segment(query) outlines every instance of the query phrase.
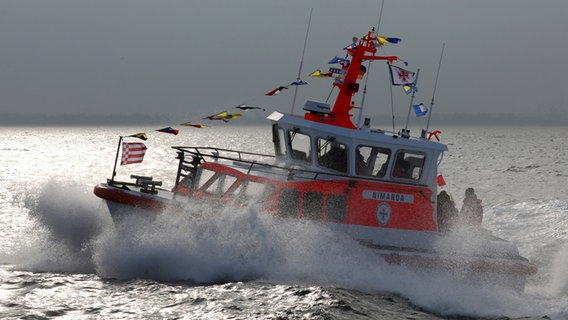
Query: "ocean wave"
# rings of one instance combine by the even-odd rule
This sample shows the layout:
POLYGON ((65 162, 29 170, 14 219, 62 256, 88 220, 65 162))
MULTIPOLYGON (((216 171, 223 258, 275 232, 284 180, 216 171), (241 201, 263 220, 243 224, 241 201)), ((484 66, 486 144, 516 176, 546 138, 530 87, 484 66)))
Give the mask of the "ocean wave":
MULTIPOLYGON (((152 219, 139 217, 135 214, 116 224, 112 223, 101 201, 95 198, 86 187, 73 182, 52 180, 28 196, 26 205, 33 223, 26 235, 27 239, 12 261, 19 269, 37 272, 90 273, 106 279, 118 279, 125 281, 144 279, 170 283, 200 284, 209 287, 220 283, 243 282, 294 285, 325 287, 329 286, 364 292, 371 295, 389 294, 402 297, 415 307, 442 316, 492 317, 505 314, 512 317, 535 316, 546 314, 563 314, 562 303, 566 294, 562 269, 565 264, 565 251, 559 251, 553 267, 548 269, 557 286, 534 283, 527 294, 513 292, 503 288, 464 281, 454 281, 442 273, 427 272, 387 264, 369 249, 361 246, 350 238, 332 231, 318 224, 292 222, 258 212, 254 204, 245 208, 215 210, 204 203, 190 202, 183 212, 162 214, 152 219), (545 294, 555 295, 555 299, 545 298, 545 294)), ((533 237, 538 236, 539 229, 525 223, 537 215, 559 220, 554 212, 563 211, 568 207, 567 201, 530 201, 521 203, 508 203, 490 208, 488 222, 493 226, 502 227, 505 220, 516 219, 510 228, 524 227, 524 233, 533 237)), ((336 302, 337 310, 349 311, 356 304, 336 302)), ((545 234, 552 239, 560 235, 545 234)))

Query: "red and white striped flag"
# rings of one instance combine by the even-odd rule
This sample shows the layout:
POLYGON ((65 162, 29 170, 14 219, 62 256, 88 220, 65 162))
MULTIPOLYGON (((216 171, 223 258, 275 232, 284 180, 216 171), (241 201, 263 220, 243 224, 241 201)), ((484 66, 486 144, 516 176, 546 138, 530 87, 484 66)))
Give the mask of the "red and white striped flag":
POLYGON ((128 143, 122 142, 122 154, 121 165, 136 163, 142 163, 147 147, 142 143, 128 143))

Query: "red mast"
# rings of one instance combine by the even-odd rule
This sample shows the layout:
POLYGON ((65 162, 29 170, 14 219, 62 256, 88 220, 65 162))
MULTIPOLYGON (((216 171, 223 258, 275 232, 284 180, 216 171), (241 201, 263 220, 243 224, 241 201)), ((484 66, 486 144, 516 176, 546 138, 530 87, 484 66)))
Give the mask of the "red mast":
POLYGON ((339 89, 339 92, 334 105, 330 113, 323 116, 310 113, 305 113, 305 119, 313 121, 325 123, 352 129, 357 129, 351 120, 351 115, 349 112, 356 107, 353 103, 353 95, 359 91, 358 78, 361 68, 363 62, 369 60, 388 60, 390 63, 399 59, 395 56, 374 56, 377 51, 375 41, 376 39, 370 30, 367 35, 361 39, 355 44, 357 41, 345 49, 352 58, 350 62, 342 62, 342 69, 347 71, 345 77, 336 81, 333 85, 339 89))

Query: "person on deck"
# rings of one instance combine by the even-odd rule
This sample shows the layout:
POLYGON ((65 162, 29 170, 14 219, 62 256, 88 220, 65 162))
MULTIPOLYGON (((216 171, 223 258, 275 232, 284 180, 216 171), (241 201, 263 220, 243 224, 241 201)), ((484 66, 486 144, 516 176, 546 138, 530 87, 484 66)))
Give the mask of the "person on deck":
POLYGON ((441 232, 446 232, 452 229, 456 222, 458 217, 458 211, 453 201, 446 191, 441 191, 437 198, 437 214, 438 230, 441 232))
POLYGON ((464 225, 472 227, 477 227, 481 226, 483 218, 483 213, 482 200, 478 199, 473 188, 467 188, 465 192, 465 196, 462 207, 460 211, 460 216, 462 221, 464 225))

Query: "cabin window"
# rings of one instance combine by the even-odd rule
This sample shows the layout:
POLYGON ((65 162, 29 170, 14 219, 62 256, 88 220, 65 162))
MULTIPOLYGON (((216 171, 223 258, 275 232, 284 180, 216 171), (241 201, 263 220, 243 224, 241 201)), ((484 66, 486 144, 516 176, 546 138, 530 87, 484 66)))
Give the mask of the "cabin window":
POLYGON ((285 147, 285 135, 284 130, 280 127, 276 125, 273 125, 273 132, 272 130, 273 137, 273 141, 275 149, 275 155, 278 156, 283 156, 285 153, 286 148, 285 147))
POLYGON ((311 139, 308 135, 301 133, 296 130, 289 132, 290 145, 291 149, 291 158, 297 160, 309 162, 311 161, 311 139))
POLYGON ((273 190, 273 186, 267 184, 254 181, 246 180, 240 183, 235 190, 234 193, 239 200, 243 202, 250 201, 260 204, 264 202, 269 197, 273 190))
POLYGON ((326 220, 336 222, 343 222, 346 217, 347 203, 347 199, 344 195, 332 194, 327 195, 326 212, 326 220))
POLYGON ((300 191, 293 189, 281 189, 279 197, 278 205, 279 215, 286 217, 297 217, 299 213, 300 195, 300 191))
POLYGON ((317 139, 317 148, 318 165, 327 168, 341 172, 347 172, 348 165, 348 161, 347 146, 344 144, 336 142, 334 137, 329 137, 325 139, 321 138, 317 139))
POLYGON ((198 189, 202 187, 214 176, 215 172, 211 170, 200 168, 197 172, 196 184, 196 188, 198 189))
POLYGON ((307 219, 320 220, 322 219, 324 204, 324 197, 323 193, 319 192, 305 192, 302 204, 302 216, 307 219))
POLYGON ((389 149, 367 146, 358 146, 356 150, 356 174, 360 175, 369 176, 375 176, 381 178, 385 176, 389 159, 391 152, 389 149))
POLYGON ((398 179, 404 179, 417 181, 421 178, 425 160, 424 154, 420 153, 404 151, 399 151, 396 156, 394 166, 393 165, 392 177, 398 179))
POLYGON ((216 195, 224 195, 227 191, 237 179, 237 177, 231 175, 223 174, 219 174, 216 179, 206 187, 205 192, 216 195))

